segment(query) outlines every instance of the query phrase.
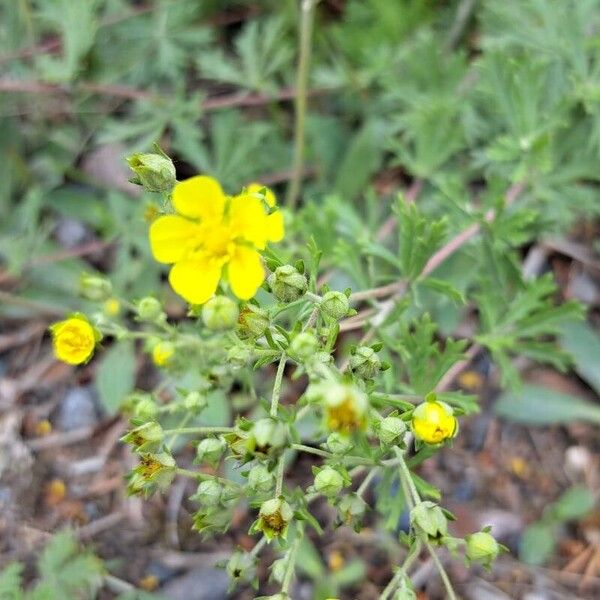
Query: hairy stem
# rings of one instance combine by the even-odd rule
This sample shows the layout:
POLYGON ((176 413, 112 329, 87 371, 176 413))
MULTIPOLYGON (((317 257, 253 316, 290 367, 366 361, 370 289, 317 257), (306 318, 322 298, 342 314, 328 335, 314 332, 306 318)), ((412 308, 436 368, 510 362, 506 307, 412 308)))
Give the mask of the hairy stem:
POLYGON ((271 401, 270 410, 270 417, 276 417, 277 415, 280 395, 281 393, 282 382, 287 356, 284 354, 282 354, 278 367, 274 383, 271 401))

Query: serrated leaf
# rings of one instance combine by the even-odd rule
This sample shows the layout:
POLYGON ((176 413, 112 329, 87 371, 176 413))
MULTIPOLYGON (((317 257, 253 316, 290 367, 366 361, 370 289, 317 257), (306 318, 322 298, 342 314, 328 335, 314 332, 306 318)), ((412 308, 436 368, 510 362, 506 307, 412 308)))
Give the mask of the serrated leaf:
POLYGON ((457 304, 465 304, 466 301, 464 295, 455 287, 450 282, 443 280, 429 277, 420 281, 420 285, 424 286, 444 295, 457 304))
POLYGON ((600 406, 596 405, 574 396, 535 385, 525 385, 518 391, 508 391, 501 395, 495 405, 494 409, 497 414, 509 420, 530 425, 543 425, 581 421, 600 423, 600 406))
POLYGON ((136 361, 133 343, 129 341, 122 341, 113 345, 102 358, 96 376, 96 385, 101 402, 109 413, 115 413, 119 408, 125 396, 133 390, 135 382, 136 361))

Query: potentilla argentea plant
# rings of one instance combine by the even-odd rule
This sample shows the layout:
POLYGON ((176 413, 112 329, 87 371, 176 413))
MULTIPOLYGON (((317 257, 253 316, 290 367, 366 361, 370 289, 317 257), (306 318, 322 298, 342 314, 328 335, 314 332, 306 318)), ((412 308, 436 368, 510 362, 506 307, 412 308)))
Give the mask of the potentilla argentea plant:
MULTIPOLYGON (((159 299, 149 296, 132 302, 115 296, 110 282, 100 277, 82 276, 82 295, 99 303, 99 312, 90 315, 74 314, 50 327, 57 358, 74 365, 89 361, 101 339, 138 340, 165 378, 154 392, 137 392, 124 399, 123 409, 130 417, 131 427, 124 437, 139 459, 128 479, 128 492, 145 496, 166 490, 179 475, 195 481, 193 527, 203 536, 224 533, 231 525, 236 506, 248 502, 255 514, 250 530, 257 542, 251 552, 235 551, 225 567, 234 582, 257 584, 256 565, 267 543, 281 552, 270 573, 281 589, 275 598, 289 598, 299 547, 309 528, 324 533, 312 511, 315 500, 324 499, 337 511, 336 526, 350 526, 358 531, 371 511, 401 506, 409 513, 409 533, 391 533, 406 549, 405 559, 381 594, 382 599, 415 597, 408 573, 422 552, 431 555, 451 599, 456 595, 436 552, 444 547, 465 560, 488 568, 503 549, 487 528, 461 539, 450 534, 449 521, 453 519, 433 486, 413 474, 411 469, 459 436, 459 419, 477 409, 473 399, 447 390, 449 378, 465 355, 465 342, 447 339, 442 347, 435 337, 435 326, 427 315, 395 329, 393 337, 379 329, 409 297, 411 286, 424 280, 448 252, 436 251, 444 237, 442 222, 426 224, 415 208, 400 202, 397 214, 401 236, 412 233, 414 242, 401 244, 400 259, 408 276, 399 283, 369 290, 334 290, 319 284, 319 248, 308 242, 308 260, 284 261, 286 220, 292 222, 294 214, 284 215, 272 191, 256 182, 229 196, 215 179, 202 175, 176 183, 172 163, 166 156, 142 154, 128 159, 137 182, 163 199, 150 216, 149 242, 154 259, 168 266, 169 287, 189 305, 188 318, 171 323, 159 299), (227 427, 203 425, 203 415, 215 391, 226 400, 239 388, 252 400, 227 427), (298 453, 310 453, 316 462, 309 483, 289 478, 289 467, 298 453), (348 352, 338 350, 340 329, 353 329, 358 318, 366 333, 348 352), (189 440, 197 449, 194 464, 180 464, 172 449, 179 436, 189 440), (369 319, 355 309, 375 298, 386 298, 369 319), (376 508, 368 503, 366 491, 376 483, 379 495, 376 508), (166 403, 159 391, 172 382, 176 396, 166 403), (393 367, 394 380, 383 385, 385 371, 393 367), (179 384, 193 374, 194 387, 179 384), (307 382, 303 387, 286 385, 290 380, 307 382), (235 480, 224 473, 241 473, 235 480), (225 471, 226 460, 236 468, 225 471)), ((546 299, 550 289, 544 283, 537 292, 540 314, 556 317, 546 299)), ((521 315, 522 320, 537 308, 535 303, 521 315)), ((447 294, 442 281, 432 285, 447 294)), ((548 333, 542 327, 529 335, 548 333)), ((572 315, 577 308, 560 313, 572 315)))

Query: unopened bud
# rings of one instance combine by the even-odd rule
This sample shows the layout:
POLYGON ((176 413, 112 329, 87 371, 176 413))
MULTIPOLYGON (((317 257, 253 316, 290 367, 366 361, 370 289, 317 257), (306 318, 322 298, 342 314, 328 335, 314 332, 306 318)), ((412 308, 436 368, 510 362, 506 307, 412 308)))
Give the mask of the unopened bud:
POLYGON ((465 538, 466 542, 466 556, 469 561, 481 563, 484 567, 489 568, 503 548, 500 545, 491 534, 484 530, 470 535, 465 538))
POLYGON ((310 359, 315 355, 319 347, 319 343, 316 337, 311 332, 300 332, 293 338, 289 348, 289 354, 294 358, 303 361, 310 359))
POLYGON ((155 297, 148 296, 141 299, 137 304, 137 312, 139 320, 146 322, 156 322, 163 319, 165 315, 161 304, 155 297))
POLYGON ((183 402, 185 409, 191 412, 198 413, 202 411, 207 406, 208 402, 206 396, 197 391, 193 391, 188 393, 184 399, 183 402))
POLYGON ((196 463, 203 463, 216 464, 220 459, 225 449, 225 444, 221 439, 213 438, 205 438, 199 442, 197 448, 196 463))
POLYGON ((251 304, 247 304, 239 314, 237 331, 240 338, 244 339, 251 338, 257 338, 263 335, 270 325, 269 318, 266 312, 259 308, 251 304))
POLYGON ((364 379, 370 379, 376 376, 381 371, 381 362, 375 351, 370 346, 359 346, 350 358, 349 364, 351 369, 355 374, 364 379))
POLYGON ((173 162, 167 157, 159 154, 151 153, 137 153, 127 158, 130 169, 134 172, 134 176, 130 181, 135 184, 143 186, 147 191, 154 192, 170 192, 176 182, 176 171, 173 162))
POLYGON ((248 347, 243 345, 238 344, 229 348, 227 355, 227 360, 232 367, 237 368, 241 368, 245 366, 250 359, 251 355, 251 351, 248 347))
POLYGON ((112 285, 110 281, 104 277, 83 273, 80 278, 79 283, 79 292, 82 297, 89 300, 97 302, 107 300, 112 294, 112 285))
POLYGON ((344 293, 337 291, 329 291, 324 295, 320 304, 320 308, 322 313, 336 320, 343 318, 348 313, 349 305, 348 297, 344 293))
POLYGON ((439 506, 433 502, 429 501, 423 501, 412 509, 410 513, 410 520, 413 527, 418 530, 426 534, 431 541, 438 541, 442 538, 447 535, 448 527, 447 517, 439 506))
POLYGON ((236 325, 238 319, 239 313, 238 307, 236 302, 226 296, 215 296, 203 305, 202 310, 202 319, 206 327, 213 331, 222 331, 230 329, 236 325))
POLYGON ((314 480, 314 487, 316 491, 330 498, 336 496, 344 488, 344 480, 341 474, 334 468, 326 466, 317 473, 314 480))
POLYGON ((260 464, 253 467, 248 474, 248 485, 250 489, 255 492, 264 493, 270 492, 273 488, 274 482, 274 475, 263 465, 260 464))
POLYGON ((327 448, 331 453, 336 454, 343 454, 349 451, 353 446, 352 442, 350 437, 339 432, 331 432, 327 438, 326 443, 327 448))
POLYGON ((404 421, 397 417, 390 416, 381 420, 378 427, 378 432, 379 438, 384 445, 396 445, 402 442, 405 432, 406 434, 407 427, 404 421))
POLYGON ((221 484, 212 478, 204 481, 199 484, 196 494, 191 498, 206 507, 212 507, 218 505, 221 499, 223 490, 221 484))
POLYGON ((268 283, 275 297, 281 302, 287 303, 295 301, 304 295, 308 288, 308 284, 305 275, 301 274, 293 265, 282 265, 275 270, 268 278, 268 283))

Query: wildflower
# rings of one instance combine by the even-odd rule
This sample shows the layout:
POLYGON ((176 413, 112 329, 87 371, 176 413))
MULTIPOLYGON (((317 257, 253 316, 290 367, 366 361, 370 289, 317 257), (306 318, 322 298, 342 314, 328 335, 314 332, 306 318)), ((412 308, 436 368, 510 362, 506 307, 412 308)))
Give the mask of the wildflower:
POLYGON ((368 400, 363 391, 351 384, 342 384, 328 381, 312 385, 308 392, 309 399, 315 397, 324 404, 325 424, 329 430, 339 432, 347 435, 357 430, 363 429, 366 424, 366 414, 368 406, 368 400))
POLYGON ((440 444, 445 440, 454 437, 457 431, 458 423, 456 418, 454 417, 452 408, 447 404, 443 402, 435 400, 428 400, 421 404, 414 410, 412 420, 412 428, 416 437, 422 441, 429 444, 440 444))
POLYGON ((163 453, 156 454, 140 454, 140 464, 130 473, 128 480, 128 493, 133 494, 143 493, 149 496, 156 488, 163 489, 169 486, 175 476, 177 468, 175 461, 169 454, 163 453))
POLYGON ((289 504, 281 498, 274 498, 267 501, 262 504, 259 512, 259 519, 254 523, 252 531, 262 531, 269 541, 276 537, 280 537, 285 539, 288 527, 293 517, 293 511, 289 504))
POLYGON ((117 298, 111 297, 106 300, 103 305, 103 310, 106 315, 113 317, 117 316, 120 312, 121 308, 121 304, 117 298))
POLYGON ((283 221, 280 211, 267 214, 265 203, 257 194, 248 191, 228 199, 223 192, 219 183, 211 177, 197 176, 174 185, 172 203, 177 214, 159 217, 150 226, 150 244, 155 259, 160 262, 173 265, 169 275, 169 281, 175 292, 192 304, 203 304, 214 295, 222 275, 226 277, 233 292, 238 298, 247 300, 253 297, 265 276, 259 251, 264 249, 268 241, 280 241, 283 237, 283 221))
POLYGON ((159 342, 153 347, 152 352, 152 359, 155 365, 162 367, 166 365, 171 359, 175 352, 175 348, 172 343, 168 342, 159 342))
POLYGON ((66 363, 74 365, 85 363, 90 359, 94 351, 95 346, 101 339, 101 334, 92 326, 84 315, 77 313, 64 320, 53 324, 49 328, 52 336, 54 352, 55 356, 60 360, 66 363))
POLYGON ((131 444, 137 452, 145 453, 158 452, 163 440, 163 430, 159 423, 155 421, 148 421, 128 432, 128 433, 120 439, 125 443, 131 444))

